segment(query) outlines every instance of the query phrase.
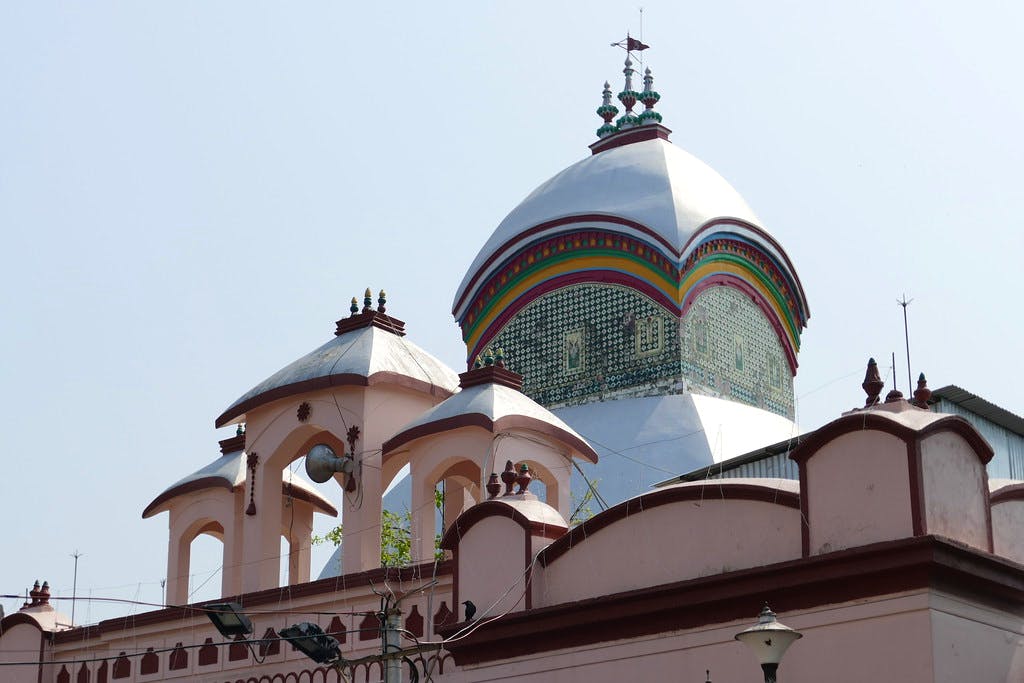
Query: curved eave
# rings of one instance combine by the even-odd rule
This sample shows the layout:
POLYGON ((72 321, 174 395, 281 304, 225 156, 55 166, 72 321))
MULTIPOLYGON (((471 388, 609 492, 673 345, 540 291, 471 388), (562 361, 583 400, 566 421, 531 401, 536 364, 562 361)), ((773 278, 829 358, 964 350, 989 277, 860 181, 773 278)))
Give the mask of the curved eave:
POLYGON ((19 611, 5 616, 0 622, 0 635, 2 635, 12 628, 19 625, 25 625, 36 628, 40 632, 44 630, 40 623, 29 613, 19 611))
POLYGON ((599 456, 590 445, 577 435, 552 423, 525 415, 506 415, 494 420, 482 413, 474 412, 439 419, 416 425, 393 436, 383 444, 383 455, 387 455, 417 439, 467 427, 477 427, 492 433, 515 429, 525 429, 546 435, 557 441, 566 444, 584 459, 596 464, 599 456))
POLYGON ((314 489, 304 481, 300 483, 294 481, 289 492, 289 482, 283 480, 282 485, 282 495, 291 497, 311 504, 315 510, 332 517, 338 517, 338 510, 333 506, 329 500, 322 496, 314 489))
POLYGON ((451 396, 453 392, 439 385, 391 371, 380 371, 367 376, 354 373, 342 373, 316 377, 273 388, 255 395, 230 407, 216 419, 215 426, 219 428, 237 422, 249 411, 274 401, 318 390, 346 386, 371 386, 377 384, 391 384, 407 388, 411 390, 445 399, 451 396))
POLYGON ((990 504, 994 505, 1005 502, 1012 501, 1024 501, 1024 482, 1016 481, 1008 481, 996 487, 990 486, 990 504))
MULTIPOLYGON (((841 417, 811 433, 790 453, 789 458, 801 465, 831 441, 847 433, 872 429, 890 434, 909 443, 913 443, 930 435, 947 431, 954 433, 962 437, 972 447, 982 464, 987 465, 994 455, 993 449, 979 432, 965 419, 957 415, 944 415, 931 419, 919 426, 912 425, 882 410, 866 409, 841 417)), ((935 416, 935 413, 922 413, 927 416, 935 416)))
POLYGON ((564 524, 549 523, 539 520, 529 518, 512 503, 499 498, 484 501, 470 508, 457 518, 441 539, 439 547, 443 549, 454 551, 462 537, 474 526, 485 519, 494 516, 511 519, 522 527, 527 534, 537 535, 550 539, 556 539, 562 537, 568 529, 564 524))
MULTIPOLYGON (((169 509, 169 502, 178 497, 200 491, 220 488, 231 492, 241 489, 241 485, 234 486, 224 478, 216 476, 195 479, 169 488, 154 499, 143 511, 142 518, 148 518, 169 509)), ((318 511, 333 517, 338 517, 338 511, 329 501, 314 490, 302 486, 293 481, 290 492, 288 482, 282 482, 282 495, 287 496, 309 503, 318 511)))
POLYGON ((167 509, 170 501, 177 497, 204 490, 221 488, 231 492, 235 487, 233 483, 219 476, 207 476, 182 483, 169 488, 157 496, 144 510, 142 514, 143 519, 148 518, 167 509))
POLYGON ((799 495, 790 491, 766 485, 747 483, 730 483, 726 479, 696 485, 687 484, 663 488, 631 498, 596 515, 576 526, 541 552, 539 559, 543 566, 549 565, 574 547, 613 523, 658 506, 684 501, 696 501, 712 499, 759 501, 799 509, 799 495), (704 491, 709 487, 713 492, 704 491))
POLYGON ((775 300, 780 310, 772 314, 788 327, 792 354, 790 365, 794 372, 800 332, 806 325, 810 312, 803 286, 787 253, 773 237, 756 225, 741 218, 719 217, 711 219, 697 228, 681 249, 676 249, 653 230, 636 222, 609 216, 587 214, 549 221, 512 238, 492 254, 478 271, 467 277, 468 285, 457 295, 452 312, 462 328, 472 358, 480 346, 478 334, 466 330, 479 330, 482 320, 492 320, 498 309, 508 317, 508 298, 513 296, 520 302, 529 291, 529 299, 550 290, 556 279, 558 286, 585 281, 603 282, 608 279, 635 280, 653 290, 657 301, 665 297, 665 307, 672 310, 671 301, 684 306, 690 290, 684 286, 690 279, 717 267, 745 270, 751 285, 765 289, 766 302, 775 300), (731 256, 735 249, 717 250, 691 264, 687 263, 697 248, 716 239, 737 242, 762 255, 769 264, 768 269, 779 274, 781 285, 754 260, 748 263, 745 256, 731 256), (628 249, 607 245, 587 248, 578 244, 570 250, 555 249, 554 243, 569 236, 605 230, 639 245, 628 249), (525 259, 528 264, 514 270, 518 275, 508 273, 509 265, 525 259), (544 253, 534 258, 533 251, 542 248, 544 253), (472 311, 472 323, 469 327, 464 326, 472 311), (481 301, 488 302, 481 310, 481 301), (736 263, 722 266, 725 261, 736 263))
POLYGON ((804 289, 794 266, 788 254, 777 240, 765 230, 757 225, 741 219, 731 218, 718 218, 709 221, 702 225, 690 238, 679 253, 679 261, 684 261, 689 256, 690 252, 708 237, 722 227, 737 226, 751 232, 757 237, 757 241, 761 241, 778 260, 784 271, 791 279, 794 284, 800 304, 805 314, 806 319, 810 319, 810 309, 804 289))

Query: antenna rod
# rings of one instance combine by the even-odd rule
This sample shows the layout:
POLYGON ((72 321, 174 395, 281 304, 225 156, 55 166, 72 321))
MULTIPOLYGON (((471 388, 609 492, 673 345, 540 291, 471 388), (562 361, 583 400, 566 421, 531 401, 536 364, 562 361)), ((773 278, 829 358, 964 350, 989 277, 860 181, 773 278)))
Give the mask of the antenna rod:
MULTIPOLYGON (((640 42, 643 43, 643 16, 644 8, 640 5, 639 10, 640 29, 639 32, 640 33, 639 38, 640 42)), ((639 55, 640 67, 640 72, 643 73, 644 69, 644 58, 641 50, 639 55)))
POLYGON ((74 559, 73 589, 72 600, 71 623, 73 627, 75 623, 75 606, 76 600, 77 578, 78 559, 83 555, 76 549, 74 553, 71 555, 74 559))
POLYGON ((893 380, 893 389, 897 391, 896 378, 895 353, 894 350, 891 354, 892 358, 892 363, 891 367, 893 380))
MULTIPOLYGON (((911 368, 910 358, 909 339, 907 308, 913 299, 907 300, 904 292, 901 300, 896 303, 903 308, 907 365, 908 384, 909 392, 908 396, 913 395, 913 388, 911 368)), ((895 385, 895 377, 894 382, 895 385)))

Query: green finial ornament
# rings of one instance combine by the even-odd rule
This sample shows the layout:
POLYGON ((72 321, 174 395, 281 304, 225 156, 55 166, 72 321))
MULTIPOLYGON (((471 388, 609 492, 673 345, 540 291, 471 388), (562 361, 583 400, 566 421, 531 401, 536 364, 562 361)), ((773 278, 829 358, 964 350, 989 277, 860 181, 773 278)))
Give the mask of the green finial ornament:
POLYGON ((644 90, 640 95, 639 99, 645 106, 645 110, 639 115, 638 119, 641 125, 645 125, 661 123, 662 117, 660 113, 654 111, 653 107, 660 99, 660 94, 653 90, 653 78, 650 67, 645 70, 644 83, 644 90))
POLYGON ((352 297, 350 307, 350 311, 352 315, 356 315, 359 310, 358 302, 356 297, 352 297))
POLYGON ((378 300, 377 298, 378 306, 377 311, 381 313, 386 313, 386 292, 382 289, 379 293, 378 300))
POLYGON ((362 312, 367 313, 371 312, 372 296, 371 288, 367 287, 364 293, 363 307, 362 312))
POLYGON ((484 358, 484 364, 487 366, 492 366, 495 360, 493 351, 490 347, 485 351, 484 358))
POLYGON ((243 426, 240 422, 236 430, 236 436, 242 436, 244 433, 244 428, 243 426))
POLYGON ((633 113, 633 107, 640 98, 640 93, 633 90, 632 81, 632 77, 635 72, 632 67, 633 63, 628 53, 623 72, 625 76, 625 83, 623 91, 618 94, 618 98, 625 108, 625 114, 617 120, 616 125, 619 130, 623 130, 635 127, 640 124, 639 118, 633 113))
POLYGON ((612 92, 609 84, 606 80, 602 94, 602 104, 597 108, 596 113, 604 120, 604 124, 596 131, 598 137, 603 138, 616 132, 616 127, 612 122, 619 109, 612 104, 612 92))
POLYGON ((505 360, 506 356, 502 348, 498 348, 495 353, 495 364, 499 367, 505 367, 505 360))
POLYGON ((483 365, 480 355, 478 355, 475 360, 473 365, 474 369, 480 369, 483 365))

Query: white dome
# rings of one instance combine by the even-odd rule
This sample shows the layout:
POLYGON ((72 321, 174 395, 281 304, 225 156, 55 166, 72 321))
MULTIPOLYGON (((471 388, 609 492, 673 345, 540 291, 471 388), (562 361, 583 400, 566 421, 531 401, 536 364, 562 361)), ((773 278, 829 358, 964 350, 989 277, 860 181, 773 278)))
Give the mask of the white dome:
MULTIPOLYGON (((682 255, 692 236, 709 221, 720 218, 733 218, 759 226, 759 220, 740 195, 716 172, 700 160, 665 140, 659 138, 624 145, 603 151, 570 166, 538 187, 504 219, 481 250, 467 272, 456 295, 454 308, 459 309, 459 303, 473 280, 482 281, 488 273, 477 273, 483 268, 496 268, 498 259, 488 265, 488 260, 525 231, 549 222, 574 216, 589 216, 588 221, 599 223, 601 216, 615 217, 640 224, 678 256, 682 255)), ((532 240, 565 228, 555 224, 530 233, 532 240)))

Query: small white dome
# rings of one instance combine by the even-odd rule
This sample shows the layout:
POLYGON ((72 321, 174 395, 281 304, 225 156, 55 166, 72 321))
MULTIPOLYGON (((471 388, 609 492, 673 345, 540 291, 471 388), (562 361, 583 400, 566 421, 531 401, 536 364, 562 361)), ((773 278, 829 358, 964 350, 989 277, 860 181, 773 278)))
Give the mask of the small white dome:
POLYGON ((346 384, 372 384, 379 381, 397 383, 447 396, 452 394, 458 386, 458 375, 441 361, 398 334, 368 324, 360 328, 345 332, 282 369, 251 389, 229 406, 216 420, 216 426, 220 427, 241 420, 246 411, 274 400, 314 390, 346 384))

